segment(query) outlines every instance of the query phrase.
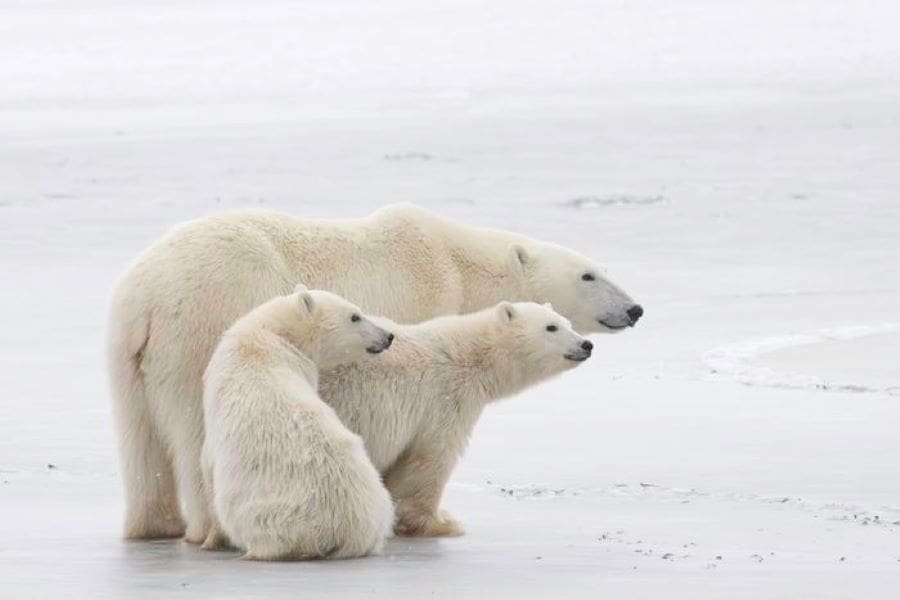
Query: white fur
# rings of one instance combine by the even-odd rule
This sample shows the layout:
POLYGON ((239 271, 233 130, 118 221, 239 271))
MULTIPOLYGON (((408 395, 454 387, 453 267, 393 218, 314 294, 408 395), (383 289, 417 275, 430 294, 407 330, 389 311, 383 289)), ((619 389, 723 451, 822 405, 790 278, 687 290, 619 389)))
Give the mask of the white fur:
POLYGON ((216 520, 203 547, 213 549, 224 545, 227 539, 247 551, 245 558, 264 560, 358 557, 380 551, 394 519, 391 501, 358 436, 350 432, 317 394, 317 367, 332 368, 366 356, 366 348, 379 351, 389 344, 387 332, 358 315, 359 308, 328 292, 305 291, 271 300, 237 321, 223 336, 204 375, 204 412, 206 435, 203 450, 204 479, 216 520))
POLYGON ((600 331, 630 323, 625 312, 634 302, 604 277, 600 265, 564 248, 507 232, 469 227, 409 205, 396 205, 356 220, 306 220, 272 212, 239 212, 214 216, 178 226, 146 250, 127 271, 113 295, 109 329, 109 364, 127 503, 125 537, 146 538, 175 536, 184 531, 181 509, 187 522, 186 540, 201 543, 209 526, 200 466, 203 429, 201 376, 221 334, 240 316, 271 297, 290 292, 296 281, 340 294, 371 312, 409 324, 441 315, 471 312, 507 299, 550 302, 582 332, 600 331), (583 272, 596 275, 596 281, 582 281, 583 272))
POLYGON ((444 487, 485 404, 509 395, 578 365, 573 359, 585 359, 591 351, 581 346, 587 341, 572 330, 568 321, 549 308, 531 303, 502 304, 470 315, 443 317, 416 325, 401 325, 375 320, 395 333, 397 338, 389 351, 373 359, 368 358, 320 373, 319 391, 322 398, 333 407, 344 424, 363 437, 372 462, 381 472, 397 507, 396 533, 401 535, 436 536, 461 534, 461 526, 439 507, 444 487), (556 331, 546 331, 549 325, 556 326, 556 331))

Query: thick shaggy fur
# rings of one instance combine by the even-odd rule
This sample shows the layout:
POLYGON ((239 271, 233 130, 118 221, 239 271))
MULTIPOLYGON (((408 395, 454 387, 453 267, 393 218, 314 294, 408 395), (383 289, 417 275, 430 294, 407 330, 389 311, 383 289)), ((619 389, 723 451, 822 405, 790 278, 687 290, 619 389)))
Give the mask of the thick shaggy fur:
POLYGON ((333 410, 319 399, 317 392, 317 366, 333 368, 391 345, 388 333, 358 315, 358 308, 327 292, 313 291, 275 298, 250 312, 225 333, 205 372, 204 408, 206 436, 203 448, 204 477, 214 523, 203 547, 214 549, 229 541, 246 550, 245 558, 263 560, 359 557, 380 551, 393 522, 393 506, 379 475, 368 458, 362 440, 343 425, 333 410))
POLYGON ((550 302, 583 333, 626 327, 635 320, 626 311, 635 303, 604 276, 601 266, 570 250, 507 232, 469 227, 409 205, 389 206, 366 218, 353 220, 306 220, 271 212, 238 212, 206 218, 178 226, 146 250, 124 275, 113 295, 108 334, 108 357, 126 497, 125 537, 134 538, 173 537, 186 532, 187 541, 202 543, 209 523, 200 467, 200 453, 203 440, 202 375, 220 335, 239 317, 271 297, 290 292, 296 282, 338 293, 370 312, 408 323, 481 309, 506 299, 550 302))
POLYGON ((368 358, 320 373, 320 396, 333 407, 345 425, 362 436, 372 462, 381 471, 396 506, 396 534, 412 536, 445 536, 462 534, 462 527, 439 506, 443 490, 476 422, 486 404, 572 368, 590 356, 591 344, 573 331, 567 321, 548 307, 529 303, 503 304, 470 315, 443 317, 417 325, 401 325, 375 320, 398 335, 390 351, 374 359, 368 358))

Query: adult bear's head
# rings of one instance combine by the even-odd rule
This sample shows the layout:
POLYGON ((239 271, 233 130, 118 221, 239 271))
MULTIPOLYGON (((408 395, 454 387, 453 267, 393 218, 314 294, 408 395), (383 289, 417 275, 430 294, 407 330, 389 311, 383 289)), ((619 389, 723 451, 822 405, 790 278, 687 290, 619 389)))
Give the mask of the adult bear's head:
POLYGON ((608 278, 603 268, 595 262, 571 250, 554 244, 534 242, 526 245, 515 243, 510 246, 508 260, 514 277, 519 278, 525 298, 537 302, 549 302, 561 314, 571 321, 575 329, 581 333, 614 332, 634 325, 643 314, 643 308, 608 278))

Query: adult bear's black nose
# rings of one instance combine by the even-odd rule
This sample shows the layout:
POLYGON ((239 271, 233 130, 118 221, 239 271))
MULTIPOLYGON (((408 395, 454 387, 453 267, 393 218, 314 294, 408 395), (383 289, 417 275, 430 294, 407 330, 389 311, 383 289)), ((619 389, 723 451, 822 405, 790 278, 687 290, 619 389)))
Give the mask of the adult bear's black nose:
POLYGON ((644 313, 643 308, 639 305, 636 304, 629 308, 626 312, 631 321, 630 325, 634 325, 641 317, 644 313))
POLYGON ((585 340, 581 345, 582 349, 588 352, 592 351, 593 347, 593 344, 589 341, 585 340))

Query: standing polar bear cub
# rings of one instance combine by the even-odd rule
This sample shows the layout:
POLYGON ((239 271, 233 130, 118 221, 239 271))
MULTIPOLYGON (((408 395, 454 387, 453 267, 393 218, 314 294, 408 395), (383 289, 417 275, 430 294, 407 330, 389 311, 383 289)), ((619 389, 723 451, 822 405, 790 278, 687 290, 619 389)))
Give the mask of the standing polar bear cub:
POLYGON ((299 286, 295 294, 275 298, 248 313, 227 330, 212 357, 204 375, 204 414, 206 434, 203 450, 203 473, 213 524, 204 546, 212 549, 228 540, 246 550, 246 558, 262 560, 358 557, 379 552, 394 520, 391 499, 366 453, 362 440, 342 424, 334 411, 317 397, 317 369, 332 368, 388 349, 394 336, 371 322, 355 306, 336 295, 322 291, 309 291, 299 286))
POLYGON ((319 395, 334 408, 344 424, 364 439, 369 456, 382 475, 396 505, 396 533, 408 536, 451 536, 463 533, 461 525, 439 507, 444 488, 484 407, 490 402, 508 396, 575 367, 592 355, 592 343, 573 331, 569 322, 550 308, 533 303, 505 303, 468 315, 442 317, 412 326, 375 321, 397 332, 397 340, 390 351, 377 359, 364 358, 321 373, 319 395))

